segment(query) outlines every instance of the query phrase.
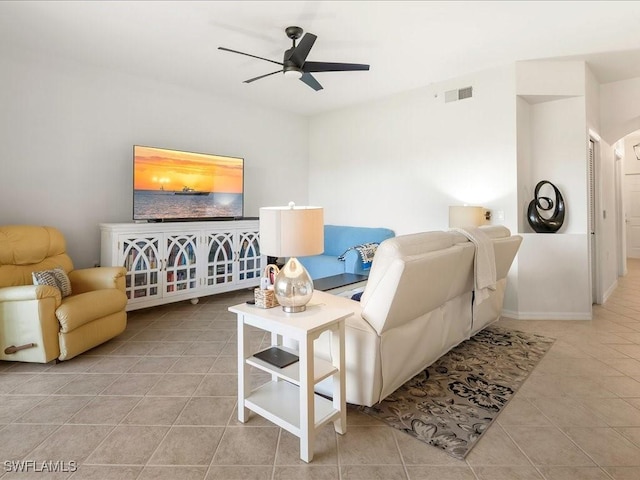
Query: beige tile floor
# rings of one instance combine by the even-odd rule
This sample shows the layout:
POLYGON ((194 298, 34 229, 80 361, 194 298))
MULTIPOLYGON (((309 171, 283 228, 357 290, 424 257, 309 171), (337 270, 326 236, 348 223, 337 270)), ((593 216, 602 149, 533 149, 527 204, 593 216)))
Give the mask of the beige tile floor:
MULTIPOLYGON (((558 338, 553 347, 464 462, 458 460, 349 408, 347 435, 339 436, 327 425, 318 438, 314 461, 308 465, 299 460, 297 438, 255 415, 244 425, 236 421, 236 354, 235 318, 225 309, 250 297, 247 291, 208 297, 195 306, 187 302, 130 313, 127 331, 114 340, 67 362, 43 365, 0 362, 0 478, 27 478, 124 480, 160 479, 196 480, 231 479, 354 479, 525 480, 607 479, 628 480, 640 478, 640 261, 629 261, 629 272, 604 306, 594 306, 594 321, 531 321, 501 320, 502 325, 558 338), (10 461, 31 460, 42 471, 45 464, 68 470, 74 461, 78 471, 46 473, 34 471, 10 473, 10 461)), ((257 348, 268 341, 267 335, 256 331, 252 340, 257 348)), ((255 384, 265 380, 264 375, 255 374, 255 384)))

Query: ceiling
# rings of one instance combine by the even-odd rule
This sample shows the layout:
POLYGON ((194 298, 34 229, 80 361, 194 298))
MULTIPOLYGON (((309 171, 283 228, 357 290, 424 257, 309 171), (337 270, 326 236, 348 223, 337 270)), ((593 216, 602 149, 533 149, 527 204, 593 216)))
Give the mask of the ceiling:
POLYGON ((640 1, 532 1, 528 2, 512 1, 358 1, 65 1, 0 1, 0 47, 28 49, 54 58, 60 56, 84 63, 114 70, 303 115, 313 115, 424 86, 480 70, 524 60, 559 58, 587 60, 601 84, 640 76, 640 1), (293 24, 319 36, 307 60, 371 64, 369 72, 338 72, 313 74, 325 89, 316 92, 299 81, 276 75, 245 85, 244 80, 276 70, 277 66, 267 62, 218 50, 222 46, 279 61, 291 43, 283 30, 293 24))

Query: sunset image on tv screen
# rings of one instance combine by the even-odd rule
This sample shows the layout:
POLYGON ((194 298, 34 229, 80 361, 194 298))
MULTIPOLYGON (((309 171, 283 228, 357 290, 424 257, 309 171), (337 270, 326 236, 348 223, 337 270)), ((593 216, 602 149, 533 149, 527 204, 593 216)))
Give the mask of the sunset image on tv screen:
POLYGON ((241 217, 243 213, 243 159, 239 158, 139 146, 134 146, 134 220, 218 218, 241 217))

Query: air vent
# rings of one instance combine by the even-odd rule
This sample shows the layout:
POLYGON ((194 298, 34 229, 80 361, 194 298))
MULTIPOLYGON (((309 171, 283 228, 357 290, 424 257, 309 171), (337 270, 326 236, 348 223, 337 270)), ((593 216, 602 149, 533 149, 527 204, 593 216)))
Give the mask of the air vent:
POLYGON ((446 91, 445 94, 445 103, 456 101, 472 97, 472 86, 461 88, 461 89, 446 91))
POLYGON ((458 100, 458 90, 451 90, 445 92, 445 103, 453 102, 458 100))
POLYGON ((471 87, 466 87, 458 90, 458 99, 460 100, 473 97, 472 96, 472 87, 470 86, 471 87))

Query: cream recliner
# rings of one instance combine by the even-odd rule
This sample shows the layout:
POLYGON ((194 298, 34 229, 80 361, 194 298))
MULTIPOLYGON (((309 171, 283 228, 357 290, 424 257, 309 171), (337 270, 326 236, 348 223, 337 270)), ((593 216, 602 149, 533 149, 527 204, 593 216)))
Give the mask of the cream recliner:
MULTIPOLYGON (((463 234, 452 231, 446 232, 434 231, 402 235, 383 241, 377 249, 365 289, 360 302, 316 290, 309 305, 320 304, 329 307, 349 310, 354 314, 345 320, 346 401, 351 404, 371 406, 381 401, 414 376, 432 364, 451 349, 500 318, 507 284, 507 275, 523 238, 512 234, 505 226, 487 226, 479 227, 490 239, 495 253, 496 285, 487 298, 480 302, 475 293, 475 247, 463 234)), ((314 355, 325 360, 331 360, 331 344, 329 335, 325 332, 315 342, 314 355)), ((316 384, 316 391, 328 395, 332 394, 328 379, 316 384)))
POLYGON ((100 344, 122 333, 126 327, 125 267, 100 267, 74 270, 72 261, 66 253, 66 242, 61 232, 53 227, 43 226, 12 225, 0 227, 0 360, 46 363, 54 359, 67 360, 100 344), (60 289, 54 286, 33 284, 32 273, 54 269, 59 266, 67 274, 71 284, 71 294, 63 298, 60 289))

